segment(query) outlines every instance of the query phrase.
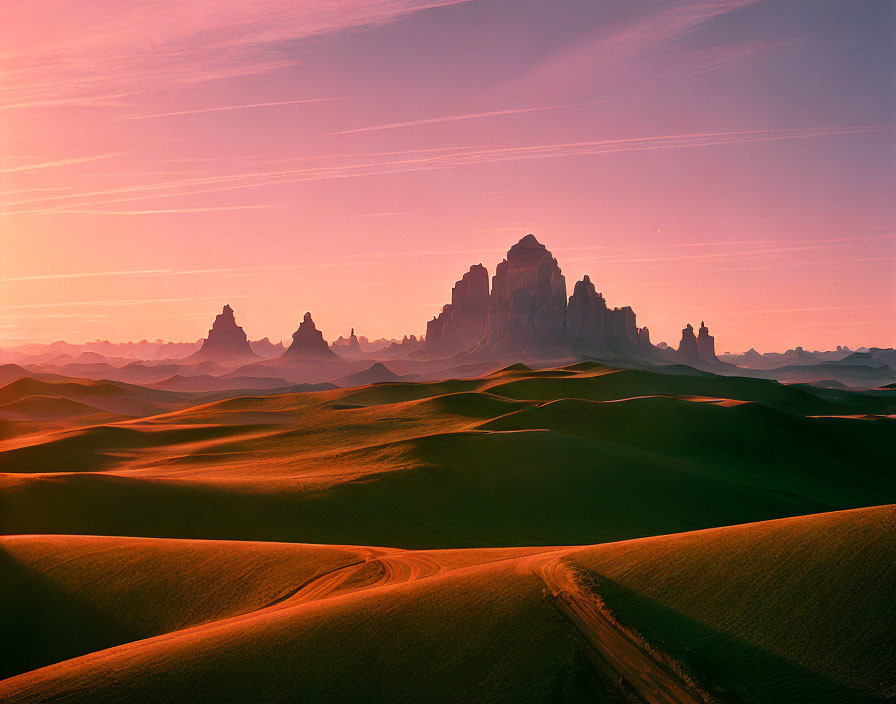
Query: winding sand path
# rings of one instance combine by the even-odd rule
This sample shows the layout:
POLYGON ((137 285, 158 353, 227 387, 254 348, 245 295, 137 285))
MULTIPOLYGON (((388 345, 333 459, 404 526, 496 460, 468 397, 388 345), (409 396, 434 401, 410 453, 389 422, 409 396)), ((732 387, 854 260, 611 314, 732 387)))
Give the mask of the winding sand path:
POLYGON ((576 580, 573 570, 562 562, 562 555, 556 553, 535 556, 525 561, 530 570, 545 582, 554 599, 553 603, 587 642, 589 657, 598 670, 614 681, 624 683, 626 693, 647 704, 706 704, 707 699, 670 667, 656 658, 649 650, 635 641, 607 616, 596 600, 581 589, 576 580))

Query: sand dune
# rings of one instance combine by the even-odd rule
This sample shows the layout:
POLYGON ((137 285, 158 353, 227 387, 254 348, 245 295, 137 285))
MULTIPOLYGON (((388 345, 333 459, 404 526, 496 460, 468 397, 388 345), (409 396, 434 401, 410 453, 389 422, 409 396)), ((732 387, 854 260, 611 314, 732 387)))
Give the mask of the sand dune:
POLYGON ((33 395, 0 404, 0 418, 7 420, 48 421, 82 418, 86 416, 96 416, 98 422, 111 420, 117 417, 96 407, 70 399, 47 396, 33 395))
POLYGON ((896 397, 885 392, 874 395, 793 388, 762 380, 650 373, 591 365, 533 372, 521 364, 481 378, 422 384, 390 383, 350 389, 230 398, 138 419, 83 428, 50 430, 0 444, 0 526, 6 533, 78 533, 393 545, 397 547, 461 547, 601 542, 896 501, 896 478, 886 468, 896 448, 892 419, 828 418, 831 413, 896 410, 896 397), (824 410, 824 418, 804 414, 824 410))

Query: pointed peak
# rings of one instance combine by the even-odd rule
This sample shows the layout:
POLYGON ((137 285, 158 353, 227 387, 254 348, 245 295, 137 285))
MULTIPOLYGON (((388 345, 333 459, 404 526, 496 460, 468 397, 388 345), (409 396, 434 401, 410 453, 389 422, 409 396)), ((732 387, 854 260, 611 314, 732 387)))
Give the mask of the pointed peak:
POLYGON ((303 321, 303 323, 309 323, 313 325, 313 320, 309 311, 304 314, 303 321))
POLYGON ((544 246, 536 239, 534 235, 530 233, 526 235, 522 238, 519 241, 514 247, 532 247, 543 248, 544 246))
POLYGON ((222 310, 223 315, 224 314, 233 314, 233 310, 231 306, 229 304, 225 304, 222 310))
POLYGON ((587 284, 587 283, 591 283, 590 276, 587 274, 586 273, 583 277, 582 281, 587 284))

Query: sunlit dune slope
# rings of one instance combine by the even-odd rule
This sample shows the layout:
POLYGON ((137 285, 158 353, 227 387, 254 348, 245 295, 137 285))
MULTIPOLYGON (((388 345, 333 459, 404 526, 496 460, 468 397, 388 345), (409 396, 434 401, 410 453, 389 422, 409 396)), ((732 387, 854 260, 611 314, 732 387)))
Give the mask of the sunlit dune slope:
MULTIPOLYGON (((443 562, 440 553, 397 553, 393 550, 369 561, 355 572, 335 571, 288 598, 244 614, 80 657, 0 682, 0 695, 7 701, 47 701, 60 696, 68 701, 239 702, 518 701, 584 701, 593 694, 574 632, 544 597, 544 583, 513 559, 521 550, 448 553, 443 562)), ((181 600, 181 613, 195 607, 195 598, 170 597, 170 589, 181 589, 173 575, 146 579, 158 604, 148 610, 139 594, 130 594, 140 617, 165 619, 170 602, 181 600)), ((246 547, 237 545, 235 571, 243 580, 247 571, 278 586, 289 566, 282 555, 276 568, 266 567, 257 555, 245 556, 246 547)), ((207 572, 206 586, 215 589, 215 576, 225 576, 224 600, 239 601, 242 609, 257 595, 241 597, 234 581, 202 555, 206 549, 190 545, 203 562, 187 571, 187 579, 207 572)), ((113 616, 128 600, 110 590, 101 596, 113 616)), ((161 569, 180 570, 181 566, 163 560, 161 569)), ((296 585, 308 573, 296 570, 296 585)), ((283 590, 265 585, 269 595, 283 590)), ((215 610, 205 603, 203 616, 215 610)))
POLYGON ((404 548, 577 544, 616 540, 896 501, 896 477, 891 467, 896 444, 893 419, 830 417, 896 412, 896 393, 867 394, 789 387, 763 380, 618 370, 593 363, 535 372, 519 364, 482 378, 422 384, 394 383, 319 392, 231 398, 136 420, 29 436, 16 445, 7 439, 0 457, 0 529, 8 533, 71 533, 391 545, 404 548))
POLYGON ((6 539, 4 548, 20 576, 10 593, 21 619, 46 608, 35 629, 41 639, 66 632, 66 646, 83 651, 106 644, 90 630, 76 627, 93 615, 154 635, 22 674, 0 683, 3 701, 140 702, 380 702, 546 702, 625 701, 617 689, 618 678, 602 674, 594 664, 627 665, 613 644, 627 642, 641 665, 688 684, 684 701, 698 701, 707 690, 721 701, 877 702, 892 684, 894 601, 894 507, 878 507, 586 547, 430 551, 86 537, 34 536, 6 539), (562 610, 565 588, 604 613, 604 626, 617 629, 601 598, 624 627, 637 629, 633 641, 588 640, 590 624, 578 623, 562 610), (49 583, 66 595, 47 593, 49 583), (39 583, 45 591, 28 594, 39 583))
POLYGON ((652 643, 693 669, 700 680, 712 684, 717 694, 731 693, 738 702, 875 702, 893 699, 896 690, 896 506, 882 506, 596 546, 568 553, 568 562, 588 574, 588 581, 622 622, 632 626, 652 643))

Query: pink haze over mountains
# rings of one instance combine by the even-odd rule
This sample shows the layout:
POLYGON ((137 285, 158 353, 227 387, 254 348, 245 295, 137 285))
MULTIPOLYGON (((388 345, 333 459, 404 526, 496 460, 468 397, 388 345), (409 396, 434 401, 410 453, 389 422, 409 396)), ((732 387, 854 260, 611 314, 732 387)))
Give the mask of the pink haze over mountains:
POLYGON ((287 3, 279 0, 141 4, 42 2, 40 28, 30 22, 33 4, 14 0, 0 8, 4 76, 0 101, 0 346, 55 340, 199 339, 225 303, 232 304, 249 339, 289 340, 306 309, 329 341, 354 329, 370 338, 421 334, 463 272, 480 261, 492 275, 511 244, 530 231, 548 246, 564 271, 567 298, 586 273, 612 305, 631 305, 655 342, 679 343, 683 322, 707 320, 720 351, 896 345, 896 255, 893 74, 888 35, 894 19, 886 3, 863 3, 859 13, 832 2, 778 9, 752 0, 608 3, 419 2, 399 0, 287 3))

